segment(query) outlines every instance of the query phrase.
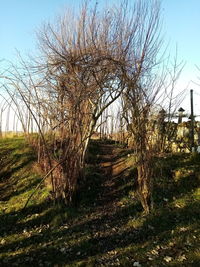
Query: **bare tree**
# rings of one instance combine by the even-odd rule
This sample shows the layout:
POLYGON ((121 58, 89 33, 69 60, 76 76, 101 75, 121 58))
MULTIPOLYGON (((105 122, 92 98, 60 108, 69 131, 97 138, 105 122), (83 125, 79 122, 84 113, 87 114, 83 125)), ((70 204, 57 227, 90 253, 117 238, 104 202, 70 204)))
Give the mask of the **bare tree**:
POLYGON ((39 141, 35 144, 39 153, 40 162, 48 175, 51 174, 51 185, 54 198, 63 198, 67 203, 71 202, 77 187, 77 180, 81 178, 84 169, 85 157, 89 140, 99 119, 106 109, 123 94, 124 108, 124 119, 131 121, 135 148, 137 153, 138 171, 138 190, 142 204, 146 212, 149 212, 151 192, 150 188, 152 168, 149 168, 152 159, 147 139, 149 116, 161 85, 157 83, 156 92, 153 83, 156 73, 155 69, 158 63, 157 56, 161 44, 159 15, 160 7, 158 1, 143 1, 137 0, 133 6, 129 6, 128 1, 124 1, 117 7, 107 8, 99 11, 97 3, 93 8, 85 3, 76 15, 70 10, 57 19, 56 23, 45 23, 38 33, 38 40, 40 51, 38 56, 31 59, 31 66, 21 59, 21 68, 14 67, 7 76, 8 83, 6 87, 10 90, 11 86, 15 89, 28 110, 28 122, 30 117, 35 121, 39 135, 39 141))
MULTIPOLYGON (((155 156, 164 151, 172 144, 172 138, 175 130, 171 121, 178 104, 179 104, 181 99, 179 94, 175 96, 174 92, 176 83, 183 68, 183 64, 177 64, 176 59, 172 69, 165 66, 164 71, 155 73, 153 68, 146 73, 145 70, 138 80, 136 81, 134 76, 127 76, 127 88, 123 93, 122 103, 123 109, 123 116, 127 122, 127 126, 132 138, 132 145, 135 151, 137 169, 138 173, 137 182, 137 189, 138 195, 144 210, 148 214, 153 207, 153 201, 152 197, 153 187, 154 165, 154 160, 155 156)), ((156 57, 156 52, 153 56, 156 57)))
POLYGON ((25 120, 25 125, 29 125, 29 116, 34 119, 39 135, 39 142, 35 143, 39 152, 40 161, 45 172, 51 173, 51 185, 54 198, 61 198, 70 203, 77 186, 77 181, 82 175, 89 139, 99 118, 106 108, 120 96, 125 86, 122 77, 124 69, 124 59, 129 60, 129 56, 136 43, 140 29, 137 21, 140 11, 140 3, 133 8, 133 13, 129 18, 127 5, 124 1, 119 8, 111 8, 98 12, 96 4, 92 9, 85 4, 78 15, 73 15, 71 11, 58 18, 57 24, 46 23, 38 33, 39 46, 41 54, 34 59, 34 64, 28 65, 22 58, 20 68, 14 66, 7 77, 8 83, 6 87, 8 92, 12 86, 25 104, 28 111, 28 116, 25 120))

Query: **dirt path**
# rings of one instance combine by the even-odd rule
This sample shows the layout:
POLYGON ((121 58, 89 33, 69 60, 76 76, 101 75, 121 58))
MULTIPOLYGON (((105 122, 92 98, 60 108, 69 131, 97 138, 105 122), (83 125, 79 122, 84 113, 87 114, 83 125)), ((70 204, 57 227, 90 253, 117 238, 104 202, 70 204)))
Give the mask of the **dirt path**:
POLYGON ((123 154, 125 150, 115 145, 111 144, 101 144, 98 151, 99 167, 101 173, 101 177, 102 183, 101 185, 102 189, 96 199, 98 208, 98 212, 102 210, 108 215, 115 213, 118 208, 120 199, 123 194, 123 187, 126 185, 128 177, 128 170, 131 165, 127 160, 127 153, 123 154))

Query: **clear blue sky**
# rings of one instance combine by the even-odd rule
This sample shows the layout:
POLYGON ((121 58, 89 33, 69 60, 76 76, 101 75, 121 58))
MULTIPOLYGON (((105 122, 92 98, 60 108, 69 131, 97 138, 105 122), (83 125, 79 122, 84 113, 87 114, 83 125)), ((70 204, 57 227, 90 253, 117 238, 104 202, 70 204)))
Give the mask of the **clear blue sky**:
MULTIPOLYGON (((10 0, 0 0, 0 59, 6 59, 13 60, 15 53, 15 49, 18 49, 22 54, 34 50, 35 44, 35 29, 40 26, 43 21, 53 19, 56 14, 61 13, 65 6, 73 6, 75 7, 80 5, 81 0, 10 0)), ((200 10, 200 0, 162 0, 162 14, 164 22, 163 25, 163 33, 166 41, 169 45, 172 55, 174 52, 177 44, 179 59, 187 63, 182 77, 179 84, 180 89, 183 89, 191 79, 198 82, 197 76, 200 75, 196 69, 195 64, 200 66, 200 36, 199 32, 200 26, 200 18, 199 14, 200 10)), ((200 91, 200 87, 191 83, 187 89, 194 88, 196 96, 200 91)), ((113 0, 108 0, 104 2, 117 2, 113 0)), ((186 98, 184 105, 188 105, 186 98)), ((99 0, 100 4, 105 1, 99 0)), ((199 103, 195 103, 196 108, 199 103)), ((200 111, 200 104, 199 106, 199 113, 200 111)))

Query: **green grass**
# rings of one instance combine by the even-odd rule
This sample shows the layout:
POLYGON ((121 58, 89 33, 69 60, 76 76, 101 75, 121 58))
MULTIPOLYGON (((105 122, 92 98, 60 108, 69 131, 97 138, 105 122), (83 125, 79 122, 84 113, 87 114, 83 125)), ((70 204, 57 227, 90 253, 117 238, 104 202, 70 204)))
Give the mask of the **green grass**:
MULTIPOLYGON (((0 203, 0 266, 132 266, 138 262, 143 266, 199 266, 200 258, 200 242, 199 238, 200 212, 200 190, 199 181, 200 173, 199 169, 200 163, 200 155, 178 154, 168 155, 167 157, 156 159, 154 192, 155 208, 151 215, 144 216, 141 206, 138 202, 134 191, 136 172, 134 166, 111 178, 105 173, 100 164, 104 160, 103 155, 102 142, 93 142, 90 147, 87 163, 85 182, 79 184, 76 207, 69 207, 55 206, 47 197, 48 191, 42 186, 24 211, 21 210, 26 201, 27 197, 31 194, 41 178, 34 170, 35 155, 21 136, 20 138, 0 139, 0 184, 1 188, 0 203)), ((128 156, 125 150, 113 144, 114 158, 110 158, 111 163, 121 159, 127 162, 134 161, 133 157, 128 156)))

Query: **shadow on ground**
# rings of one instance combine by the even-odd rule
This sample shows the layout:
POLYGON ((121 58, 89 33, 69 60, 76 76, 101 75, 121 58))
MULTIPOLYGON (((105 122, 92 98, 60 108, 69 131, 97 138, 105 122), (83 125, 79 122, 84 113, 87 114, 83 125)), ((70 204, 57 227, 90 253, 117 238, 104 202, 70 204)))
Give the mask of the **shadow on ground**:
POLYGON ((1 253, 1 266, 106 266, 134 266, 134 262, 139 262, 143 266, 199 266, 199 216, 200 204, 195 195, 199 186, 199 176, 193 171, 199 165, 185 155, 168 157, 160 163, 155 180, 155 210, 150 216, 144 216, 140 205, 137 200, 134 193, 136 172, 134 167, 126 166, 127 154, 114 144, 104 144, 96 142, 90 149, 96 151, 88 158, 85 182, 79 184, 76 207, 54 207, 50 201, 45 201, 39 204, 28 206, 23 212, 19 211, 0 214, 2 240, 0 249, 1 253), (175 176, 175 172, 181 167, 187 170, 182 177, 175 176))

